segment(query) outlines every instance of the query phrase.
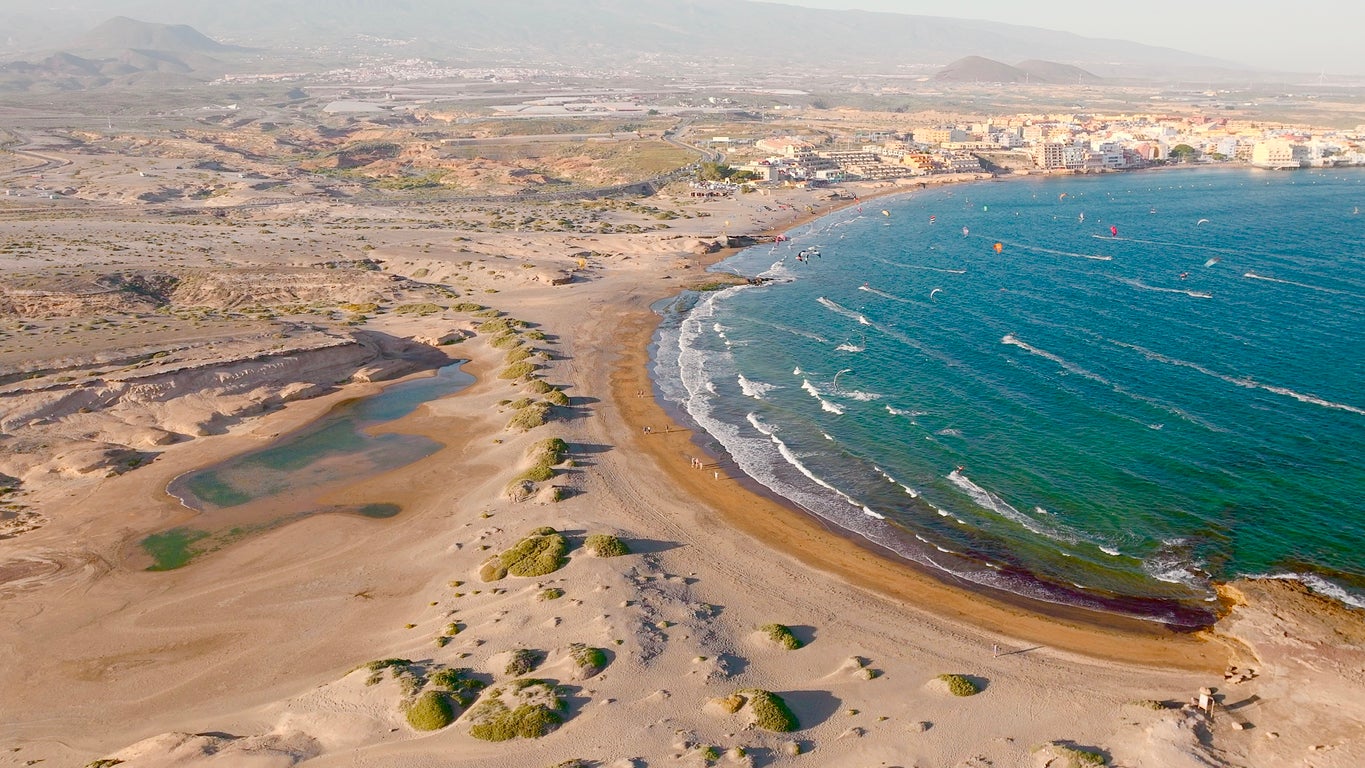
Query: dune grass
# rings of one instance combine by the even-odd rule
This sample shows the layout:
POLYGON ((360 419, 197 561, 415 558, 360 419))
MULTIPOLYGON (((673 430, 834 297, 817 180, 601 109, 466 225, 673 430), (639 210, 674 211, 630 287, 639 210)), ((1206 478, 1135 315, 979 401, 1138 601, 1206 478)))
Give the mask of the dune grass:
POLYGON ((630 548, 615 535, 607 534, 593 534, 586 537, 584 544, 585 549, 596 557, 616 557, 630 554, 630 548))
POLYGON ((603 649, 587 646, 583 644, 573 644, 570 648, 570 654, 576 666, 584 673, 585 677, 593 677, 604 669, 609 661, 606 653, 603 649))
POLYGON ((443 668, 432 673, 429 679, 430 685, 443 691, 448 694, 462 707, 468 707, 485 687, 485 683, 470 677, 471 670, 464 668, 443 668))
POLYGON ((949 692, 956 696, 966 697, 977 694, 980 690, 974 682, 965 676, 958 674, 940 674, 937 679, 946 682, 949 692))
POLYGON ((409 725, 419 731, 434 731, 447 727, 454 719, 454 711, 446 694, 431 689, 420 694, 407 708, 405 714, 409 725))
POLYGON ((778 645, 788 650, 795 650, 800 648, 804 645, 792 632, 788 626, 775 623, 762 626, 760 630, 766 634, 769 639, 778 645))
POLYGON ((796 731, 800 726, 795 715, 780 696, 769 691, 758 689, 747 689, 737 692, 746 698, 748 707, 755 719, 755 725, 759 728, 770 731, 782 733, 796 731))
POLYGON ((547 734, 563 722, 562 713, 568 708, 559 689, 542 680, 525 679, 513 681, 506 686, 490 689, 476 706, 470 710, 468 716, 472 724, 470 730, 471 736, 488 741, 504 741, 516 738, 538 738, 547 734), (516 708, 509 707, 503 700, 504 696, 511 696, 516 708))
POLYGON ((543 661, 543 654, 538 651, 523 648, 519 648, 512 651, 504 670, 505 674, 515 677, 519 677, 532 671, 543 661))
POLYGON ((542 426, 546 423, 550 407, 548 403, 540 402, 534 402, 518 410, 508 421, 507 429, 511 430, 526 431, 542 426))
POLYGON ((513 380, 525 378, 531 376, 540 366, 527 361, 522 361, 507 366, 498 374, 499 378, 504 379, 513 380))

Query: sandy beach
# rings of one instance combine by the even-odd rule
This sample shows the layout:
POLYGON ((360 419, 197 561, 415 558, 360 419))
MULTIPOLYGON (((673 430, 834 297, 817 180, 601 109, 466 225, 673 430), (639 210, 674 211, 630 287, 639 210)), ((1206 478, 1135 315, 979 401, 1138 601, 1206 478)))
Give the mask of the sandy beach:
MULTIPOLYGON (((217 766, 770 766, 1065 766, 1093 753, 1114 766, 1347 766, 1365 763, 1364 626, 1359 615, 1286 582, 1237 583, 1224 591, 1229 615, 1207 632, 1179 635, 1153 625, 1058 610, 1047 614, 941 581, 866 547, 758 490, 666 413, 653 396, 647 365, 656 301, 702 279, 701 266, 724 257, 719 234, 778 232, 834 205, 816 191, 783 192, 688 204, 707 213, 656 233, 594 236, 520 232, 468 234, 458 250, 416 225, 369 252, 392 276, 433 275, 526 326, 519 332, 541 379, 570 398, 543 427, 508 429, 528 382, 500 377, 510 358, 489 332, 437 350, 466 364, 476 383, 383 427, 438 440, 445 447, 421 461, 320 495, 321 504, 396 503, 404 512, 388 520, 326 513, 242 539, 172 572, 148 572, 138 543, 147 533, 196 520, 164 490, 174 476, 264 444, 383 384, 353 383, 239 418, 218 432, 169 446, 148 466, 113 476, 63 479, 34 492, 47 524, 0 544, 0 765, 217 766), (539 738, 477 739, 479 703, 456 706, 452 725, 415 731, 405 708, 441 669, 458 671, 512 702, 521 690, 513 680, 542 679, 562 723, 539 738), (564 535, 568 551, 554 571, 485 581, 489 561, 546 525, 564 535), (551 477, 515 499, 508 487, 550 436, 568 444, 551 477), (756 688, 782 696, 800 725, 788 733, 759 729, 747 702, 756 688), (587 543, 594 533, 620 537, 631 554, 595 557, 587 543), (788 650, 767 636, 769 624, 786 626, 803 647, 788 650), (1221 703, 1211 716, 1186 706, 1203 687, 1221 703), (979 690, 972 697, 951 695, 944 674, 962 675, 979 690), (532 279, 542 269, 574 272, 565 286, 532 279), (588 267, 573 271, 574 253, 593 251, 588 267), (583 648, 599 649, 601 664, 580 662, 583 648), (527 651, 529 670, 512 662, 527 651)), ((449 310, 427 317, 379 316, 370 327, 400 338, 436 337, 469 319, 449 310)), ((862 199, 903 189, 860 189, 862 199)))

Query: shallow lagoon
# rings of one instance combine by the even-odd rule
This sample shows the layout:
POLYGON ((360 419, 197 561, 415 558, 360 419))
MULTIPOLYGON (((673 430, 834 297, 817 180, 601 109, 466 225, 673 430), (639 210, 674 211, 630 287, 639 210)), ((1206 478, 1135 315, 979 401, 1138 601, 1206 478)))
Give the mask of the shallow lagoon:
POLYGON ((437 452, 443 444, 421 436, 378 431, 383 425, 408 415, 423 403, 458 392, 475 380, 456 363, 439 369, 435 376, 390 385, 378 394, 341 403, 320 419, 260 449, 241 454, 216 465, 182 475, 169 485, 168 492, 201 513, 192 524, 154 533, 140 543, 152 562, 148 570, 171 570, 188 564, 196 557, 248 537, 319 513, 357 514, 373 518, 390 518, 402 511, 399 505, 379 502, 342 505, 322 505, 318 499, 328 491, 411 464, 437 452))

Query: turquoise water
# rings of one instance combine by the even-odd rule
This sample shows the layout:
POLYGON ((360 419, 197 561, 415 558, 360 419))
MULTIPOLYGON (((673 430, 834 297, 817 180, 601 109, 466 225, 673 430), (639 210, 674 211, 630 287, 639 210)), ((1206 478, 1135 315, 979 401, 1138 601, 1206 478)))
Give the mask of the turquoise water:
POLYGON ((378 394, 342 403, 317 421, 265 447, 232 458, 217 465, 183 475, 172 483, 167 491, 203 514, 191 526, 162 531, 143 540, 143 549, 153 558, 152 570, 168 570, 186 565, 196 556, 249 536, 315 514, 344 512, 379 519, 393 517, 402 510, 398 505, 383 502, 320 506, 316 499, 327 491, 409 464, 435 453, 443 444, 421 436, 381 432, 379 427, 409 414, 423 403, 458 391, 475 380, 455 364, 438 369, 435 376, 390 385, 378 394))
POLYGON ((1350 604, 1365 605, 1365 355, 1365 215, 1365 171, 1281 173, 1219 169, 981 183, 920 192, 841 211, 792 233, 792 242, 749 249, 722 265, 725 270, 774 278, 773 284, 681 297, 666 308, 655 363, 658 387, 752 478, 815 514, 923 565, 980 585, 1045 600, 1189 626, 1208 621, 1215 582, 1245 575, 1293 577, 1350 604))

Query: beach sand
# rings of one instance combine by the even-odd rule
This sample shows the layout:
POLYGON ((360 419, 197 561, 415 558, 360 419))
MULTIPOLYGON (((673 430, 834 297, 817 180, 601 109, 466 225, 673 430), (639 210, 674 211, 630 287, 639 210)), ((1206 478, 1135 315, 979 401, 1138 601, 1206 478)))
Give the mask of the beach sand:
MULTIPOLYGON (((497 377, 504 353, 482 336, 454 347, 478 381, 454 396, 427 404, 387 428, 438 438, 446 447, 424 461, 327 493, 324 503, 398 502, 405 512, 389 520, 323 514, 236 543, 177 571, 141 571, 137 541, 148 532, 193 519, 163 489, 178 474, 266 442, 379 385, 357 384, 247 420, 222 434, 171 447, 149 466, 123 475, 56 486, 43 498, 50 524, 4 544, 0 595, 0 765, 79 765, 109 757, 127 766, 549 766, 770 765, 867 766, 1062 766, 1069 748, 1093 752, 1123 766, 1360 765, 1362 634, 1356 613, 1336 608, 1325 620, 1318 600, 1287 584, 1259 583, 1227 598, 1237 607, 1214 631, 1195 637, 1098 617, 1046 616, 919 573, 752 489, 721 456, 706 454, 654 399, 645 364, 655 302, 697 278, 703 257, 685 249, 725 219, 753 233, 800 223, 755 195, 705 203, 712 216, 685 222, 665 237, 474 236, 473 245, 525 261, 588 246, 605 253, 579 282, 563 286, 464 273, 499 292, 483 300, 545 332, 544 378, 572 398, 551 423, 524 433, 504 428, 523 386, 497 377), (402 683, 387 672, 367 686, 366 661, 410 658, 418 678, 443 665, 506 688, 508 653, 529 649, 542 660, 529 675, 561 686, 563 724, 543 738, 490 743, 471 737, 468 713, 438 732, 415 732, 404 719, 402 683), (481 581, 480 566, 539 526, 555 527, 573 545, 562 568, 540 576, 481 581), (512 501, 504 490, 536 440, 563 437, 572 459, 528 501, 512 501), (792 734, 754 729, 744 711, 729 715, 715 700, 755 687, 782 695, 801 723, 792 734), (591 556, 582 543, 596 532, 618 535, 633 553, 609 559, 591 556), (1212 718, 1180 707, 1209 686, 1226 706, 1212 718), (788 626, 805 647, 786 651, 759 629, 774 622, 788 626), (952 696, 938 675, 964 674, 982 690, 972 697, 952 696), (603 649, 605 669, 584 669, 574 661, 576 644, 603 649), (719 466, 694 470, 691 457, 719 466)), ((464 256, 381 250, 393 268, 454 267, 464 256)), ((800 205, 819 201, 812 193, 782 193, 800 205)))

